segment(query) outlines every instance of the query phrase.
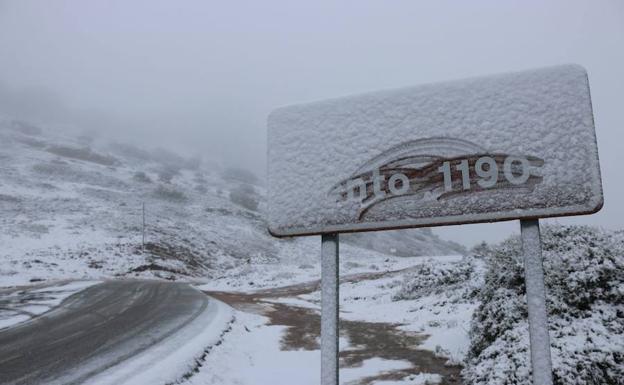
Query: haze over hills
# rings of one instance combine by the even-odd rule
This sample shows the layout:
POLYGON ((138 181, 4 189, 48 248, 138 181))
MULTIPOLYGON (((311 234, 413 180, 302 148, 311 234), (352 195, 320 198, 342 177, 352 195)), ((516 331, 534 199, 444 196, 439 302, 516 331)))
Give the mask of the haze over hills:
MULTIPOLYGON (((319 242, 316 236, 299 239, 276 239, 268 235, 262 213, 265 206, 263 183, 250 172, 194 157, 186 158, 164 149, 143 149, 127 144, 109 141, 74 132, 70 129, 45 127, 7 117, 0 117, 0 209, 3 213, 0 223, 0 237, 2 244, 0 274, 6 284, 53 278, 73 278, 85 276, 155 276, 172 279, 210 277, 240 265, 277 263, 283 261, 312 264, 317 263, 319 242), (142 244, 143 203, 145 206, 146 238, 144 251, 142 244)), ((401 256, 462 254, 462 246, 441 240, 427 229, 344 235, 346 252, 367 252, 360 248, 401 256)))

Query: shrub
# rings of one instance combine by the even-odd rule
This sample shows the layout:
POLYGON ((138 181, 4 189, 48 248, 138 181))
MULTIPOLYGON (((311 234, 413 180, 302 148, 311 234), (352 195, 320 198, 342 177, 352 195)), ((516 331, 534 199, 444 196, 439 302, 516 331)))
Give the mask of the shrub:
MULTIPOLYGON (((544 228, 542 237, 545 277, 555 384, 622 384, 624 377, 624 249, 624 237, 622 232, 605 231, 585 226, 553 226, 544 228)), ((530 385, 530 363, 523 263, 520 239, 515 237, 489 249, 486 258, 488 265, 483 288, 479 293, 481 303, 474 313, 470 332, 471 344, 464 376, 468 384, 530 385)))
POLYGON ((452 263, 432 263, 429 261, 416 266, 413 272, 407 275, 401 284, 399 289, 393 296, 394 301, 416 299, 437 292, 449 292, 456 288, 466 286, 465 283, 471 280, 475 269, 473 259, 469 257, 464 257, 460 261, 452 263))
POLYGON ((188 199, 185 194, 181 191, 172 186, 167 186, 159 185, 156 189, 154 193, 155 197, 166 201, 179 203, 187 201, 188 199))
POLYGON ((181 170, 177 167, 169 165, 163 165, 157 172, 158 177, 160 182, 167 183, 171 183, 173 177, 179 175, 180 171, 181 170))

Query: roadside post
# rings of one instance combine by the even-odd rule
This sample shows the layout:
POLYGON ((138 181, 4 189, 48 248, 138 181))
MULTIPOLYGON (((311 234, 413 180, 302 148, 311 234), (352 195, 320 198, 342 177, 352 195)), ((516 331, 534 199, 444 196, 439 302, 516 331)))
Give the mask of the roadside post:
POLYGON ((530 351, 534 385, 553 385, 552 368, 547 316, 546 299, 540 232, 538 219, 522 219, 521 224, 521 235, 524 260, 526 295, 528 308, 530 343, 530 351))
POLYGON ((578 65, 565 65, 528 71, 385 91, 281 108, 271 113, 268 120, 268 230, 275 237, 321 235, 321 385, 337 385, 339 381, 339 233, 515 220, 520 220, 529 323, 533 385, 552 385, 552 372, 539 218, 593 214, 603 207, 603 194, 587 72, 578 65))
POLYGON ((321 374, 322 384, 338 384, 339 376, 338 360, 339 350, 339 237, 337 233, 322 234, 321 279, 321 305, 322 309, 321 316, 321 374))

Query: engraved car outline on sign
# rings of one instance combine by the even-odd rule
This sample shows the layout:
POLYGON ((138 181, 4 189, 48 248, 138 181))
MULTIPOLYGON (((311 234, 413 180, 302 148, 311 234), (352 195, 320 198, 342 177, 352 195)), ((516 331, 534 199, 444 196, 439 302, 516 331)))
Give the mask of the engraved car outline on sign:
POLYGON ((446 137, 432 137, 407 141, 388 149, 364 164, 347 178, 336 184, 329 190, 328 195, 334 197, 338 203, 350 200, 359 200, 360 207, 357 214, 357 220, 364 220, 369 209, 388 200, 404 197, 411 197, 417 200, 424 199, 442 201, 481 191, 503 190, 531 192, 544 178, 534 172, 545 164, 543 159, 529 155, 514 155, 491 151, 468 140, 446 137), (492 179, 495 175, 494 183, 482 183, 487 172, 492 179), (428 152, 432 147, 442 154, 438 155, 428 152), (483 163, 488 163, 489 169, 483 169, 483 163), (446 175, 443 170, 443 166, 449 170, 446 175))

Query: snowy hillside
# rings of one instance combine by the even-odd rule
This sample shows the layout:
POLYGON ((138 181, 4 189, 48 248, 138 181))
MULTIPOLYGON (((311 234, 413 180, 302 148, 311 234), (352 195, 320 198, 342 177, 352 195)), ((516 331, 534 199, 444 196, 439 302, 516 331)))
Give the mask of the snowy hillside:
MULTIPOLYGON (((3 286, 47 279, 116 276, 157 276, 170 279, 215 277, 230 269, 271 264, 286 261, 295 265, 315 263, 318 257, 316 238, 276 240, 267 233, 262 213, 264 209, 264 188, 255 176, 244 170, 227 168, 195 158, 185 158, 163 149, 148 150, 94 138, 63 128, 51 128, 0 117, 0 209, 3 213, 0 223, 1 261, 0 274, 3 286), (146 208, 146 248, 142 250, 142 203, 146 208)), ((426 229, 391 233, 350 235, 345 239, 348 243, 399 256, 458 254, 463 251, 460 246, 442 241, 426 229)), ((347 254, 364 252, 359 248, 345 244, 344 250, 347 254)))
POLYGON ((363 233, 354 233, 341 235, 341 240, 373 250, 388 254, 400 256, 412 256, 416 255, 425 256, 448 255, 461 255, 466 253, 465 249, 462 245, 452 242, 442 242, 433 234, 429 228, 411 229, 363 233))

